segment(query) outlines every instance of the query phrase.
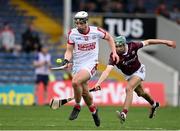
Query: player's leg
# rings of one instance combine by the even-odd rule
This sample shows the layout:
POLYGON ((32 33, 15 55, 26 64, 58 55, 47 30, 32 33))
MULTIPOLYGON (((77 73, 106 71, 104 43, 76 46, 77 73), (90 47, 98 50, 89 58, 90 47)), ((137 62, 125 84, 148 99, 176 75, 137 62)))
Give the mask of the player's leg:
POLYGON ((49 76, 47 75, 42 76, 44 77, 43 80, 44 88, 44 92, 43 96, 44 100, 44 104, 48 104, 48 93, 47 89, 48 91, 47 87, 48 89, 49 76))
POLYGON ((150 105, 153 105, 154 103, 154 101, 149 94, 146 93, 143 89, 142 83, 140 83, 136 88, 134 91, 136 92, 139 97, 142 97, 149 102, 150 105))
POLYGON ((137 76, 133 76, 129 79, 126 89, 126 96, 125 101, 123 107, 123 109, 121 113, 118 111, 117 112, 119 118, 120 118, 122 124, 124 121, 125 121, 127 113, 128 113, 128 110, 132 102, 133 96, 133 92, 136 87, 140 84, 141 80, 141 78, 137 76))
POLYGON ((94 120, 96 126, 100 126, 100 119, 98 113, 98 109, 93 102, 93 98, 91 94, 90 92, 89 94, 88 85, 86 81, 84 84, 83 82, 83 98, 90 111, 92 114, 92 116, 94 120))
POLYGON ((38 101, 38 88, 40 83, 36 81, 34 89, 34 97, 35 97, 33 105, 35 105, 33 106, 37 105, 38 101))
POLYGON ((156 109, 160 106, 159 103, 160 102, 155 102, 150 95, 143 90, 143 86, 142 83, 136 87, 135 92, 136 92, 138 96, 142 97, 146 100, 148 101, 151 106, 149 117, 150 118, 152 118, 154 116, 156 109))
MULTIPOLYGON (((34 93, 35 99, 34 104, 32 105, 37 105, 39 103, 40 105, 39 101, 40 103, 39 98, 40 97, 38 93, 39 89, 39 87, 42 87, 42 85, 44 89, 44 87, 42 75, 37 74, 36 76, 35 87, 34 93)), ((43 94, 42 93, 42 95, 43 95, 43 94)), ((41 102, 41 104, 42 104, 42 103, 41 102)))
POLYGON ((85 102, 88 107, 93 104, 93 98, 91 94, 89 92, 88 86, 87 82, 84 82, 83 85, 83 94, 82 95, 85 102))
POLYGON ((86 70, 80 70, 80 71, 73 75, 72 82, 72 84, 74 92, 74 96, 76 104, 75 105, 71 114, 69 118, 71 120, 73 120, 77 118, 81 108, 80 104, 83 90, 82 83, 83 83, 89 80, 90 78, 89 72, 86 70))

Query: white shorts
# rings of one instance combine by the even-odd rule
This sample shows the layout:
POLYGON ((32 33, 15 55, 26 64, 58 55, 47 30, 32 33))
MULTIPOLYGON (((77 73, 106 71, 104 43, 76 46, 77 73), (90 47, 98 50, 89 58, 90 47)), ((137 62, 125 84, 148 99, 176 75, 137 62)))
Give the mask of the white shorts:
POLYGON ((72 73, 72 75, 76 74, 78 72, 83 69, 87 70, 89 73, 91 78, 96 74, 97 68, 97 64, 86 64, 88 65, 83 65, 73 66, 72 73))
POLYGON ((141 64, 141 67, 135 72, 131 75, 127 75, 123 74, 125 75, 125 79, 128 80, 133 76, 137 76, 141 78, 143 81, 145 79, 145 75, 146 73, 145 69, 145 65, 141 64))

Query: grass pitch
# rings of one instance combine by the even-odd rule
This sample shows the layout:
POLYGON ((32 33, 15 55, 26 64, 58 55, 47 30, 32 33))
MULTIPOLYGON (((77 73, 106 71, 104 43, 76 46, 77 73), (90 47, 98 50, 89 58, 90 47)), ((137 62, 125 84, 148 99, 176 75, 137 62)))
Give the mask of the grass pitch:
POLYGON ((93 121, 91 114, 86 106, 81 108, 82 109, 77 120, 72 121, 68 120, 69 115, 72 110, 72 106, 64 106, 57 110, 53 110, 46 106, 0 106, 0 130, 57 130, 176 130, 180 129, 180 107, 175 108, 171 107, 159 108, 159 109, 155 118, 151 119, 148 118, 149 111, 148 107, 131 107, 129 111, 127 120, 124 124, 120 124, 120 121, 117 119, 115 111, 121 108, 119 107, 99 107, 99 113, 101 120, 101 127, 96 127, 93 121))

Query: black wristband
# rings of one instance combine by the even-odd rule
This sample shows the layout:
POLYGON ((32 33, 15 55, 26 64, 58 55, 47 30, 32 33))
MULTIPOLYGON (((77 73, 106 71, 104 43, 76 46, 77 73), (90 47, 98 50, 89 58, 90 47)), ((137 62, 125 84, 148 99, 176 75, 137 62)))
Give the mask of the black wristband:
POLYGON ((70 62, 66 59, 64 59, 62 63, 62 65, 65 65, 69 63, 70 62))

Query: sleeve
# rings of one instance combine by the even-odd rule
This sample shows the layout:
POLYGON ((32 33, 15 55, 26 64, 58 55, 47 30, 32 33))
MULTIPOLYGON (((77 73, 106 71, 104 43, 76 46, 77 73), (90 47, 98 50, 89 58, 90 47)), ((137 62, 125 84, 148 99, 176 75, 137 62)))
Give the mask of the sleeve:
POLYGON ((39 55, 37 54, 35 54, 34 59, 34 61, 38 61, 39 59, 39 55))
POLYGON ((97 30, 99 38, 100 38, 104 39, 106 35, 106 31, 103 29, 99 27, 97 27, 97 30))
POLYGON ((11 30, 11 34, 9 40, 10 38, 10 42, 9 45, 14 46, 15 42, 15 37, 13 32, 11 30))
POLYGON ((113 61, 112 56, 112 52, 109 57, 109 60, 108 65, 113 65, 113 67, 116 63, 113 61))
POLYGON ((72 36, 72 32, 71 29, 68 33, 68 39, 67 43, 71 45, 74 45, 74 42, 72 36))
POLYGON ((143 45, 144 47, 145 45, 145 44, 142 40, 141 42, 143 45))
POLYGON ((52 61, 50 53, 49 55, 48 61, 51 65, 52 63, 52 61))
POLYGON ((141 42, 130 42, 135 50, 137 50, 143 47, 145 45, 141 42))

